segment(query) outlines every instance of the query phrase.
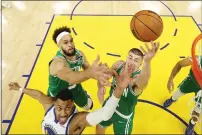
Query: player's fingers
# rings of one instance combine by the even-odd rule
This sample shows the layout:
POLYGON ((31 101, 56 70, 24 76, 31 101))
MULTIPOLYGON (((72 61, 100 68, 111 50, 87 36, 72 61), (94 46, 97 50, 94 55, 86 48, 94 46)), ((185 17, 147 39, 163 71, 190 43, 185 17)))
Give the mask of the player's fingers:
POLYGON ((112 72, 116 79, 118 77, 118 73, 114 70, 112 72))
POLYGON ((152 50, 151 48, 152 52, 154 52, 156 47, 156 43, 152 41, 151 42, 152 50))
POLYGON ((155 52, 157 52, 159 50, 160 44, 158 41, 156 44, 155 52))
POLYGON ((102 62, 100 62, 99 65, 100 67, 102 64, 102 62))
POLYGON ((108 70, 109 68, 109 67, 107 63, 104 63, 105 66, 108 70))
MULTIPOLYGON (((145 43, 146 48, 149 53, 151 50, 148 45, 149 44, 145 43)), ((152 41, 151 40, 151 42, 152 42, 152 41)))
POLYGON ((144 55, 147 53, 145 49, 141 46, 140 47, 141 51, 145 54, 144 55))
POLYGON ((106 80, 109 80, 111 77, 111 75, 107 74, 105 74, 103 75, 106 80))
POLYGON ((109 80, 104 80, 106 81, 103 81, 103 86, 107 86, 110 87, 111 86, 111 82, 107 81, 109 80))
POLYGON ((96 59, 93 63, 97 64, 100 60, 100 54, 99 56, 98 54, 96 59))

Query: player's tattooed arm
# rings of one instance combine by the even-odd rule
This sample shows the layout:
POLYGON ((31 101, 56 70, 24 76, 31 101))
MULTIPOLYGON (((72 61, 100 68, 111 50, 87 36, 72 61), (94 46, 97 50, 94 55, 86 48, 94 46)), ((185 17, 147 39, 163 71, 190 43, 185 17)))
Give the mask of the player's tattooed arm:
POLYGON ((142 46, 140 47, 144 54, 144 58, 143 59, 144 61, 141 73, 140 74, 137 78, 132 81, 132 86, 136 88, 135 89, 136 94, 140 94, 147 86, 151 75, 151 61, 154 57, 156 54, 158 50, 160 45, 158 41, 158 43, 151 42, 151 44, 152 48, 149 47, 147 43, 145 43, 146 51, 142 46))
POLYGON ((21 88, 19 84, 16 82, 12 82, 7 86, 9 86, 9 90, 11 90, 20 91, 29 96, 39 101, 43 106, 46 112, 48 109, 53 103, 53 98, 48 96, 47 96, 40 91, 38 90, 26 88, 21 88))
POLYGON ((89 62, 88 62, 86 57, 84 53, 81 51, 79 51, 83 57, 83 63, 82 68, 85 70, 89 68, 90 66, 89 62))
POLYGON ((103 65, 99 65, 99 63, 100 57, 98 56, 91 66, 87 69, 83 71, 73 71, 72 69, 68 67, 64 58, 55 58, 52 62, 50 66, 50 74, 54 76, 56 76, 63 80, 68 82, 72 85, 80 83, 87 80, 91 78, 105 82, 105 84, 109 85, 110 84, 109 79, 109 74, 106 70, 105 66, 103 65))
POLYGON ((186 58, 177 62, 173 68, 171 72, 170 76, 167 83, 167 87, 169 91, 170 92, 174 90, 174 82, 173 81, 176 75, 178 74, 182 67, 184 67, 191 66, 192 62, 192 60, 189 56, 188 58, 186 58))

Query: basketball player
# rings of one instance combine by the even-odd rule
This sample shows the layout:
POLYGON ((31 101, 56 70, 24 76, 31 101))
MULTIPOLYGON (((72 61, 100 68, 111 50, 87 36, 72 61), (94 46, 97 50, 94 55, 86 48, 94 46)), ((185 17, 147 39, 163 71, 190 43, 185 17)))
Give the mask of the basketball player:
POLYGON ((99 66, 98 61, 99 61, 99 57, 98 56, 91 67, 85 56, 83 52, 76 49, 74 43, 73 38, 72 38, 70 29, 67 27, 62 27, 55 30, 53 35, 53 39, 55 43, 56 43, 60 50, 59 50, 54 58, 50 61, 49 66, 49 81, 48 96, 55 97, 60 91, 61 90, 68 87, 72 92, 74 98, 74 102, 80 107, 85 109, 86 110, 92 109, 93 105, 92 99, 90 97, 83 88, 81 84, 82 82, 92 78, 100 81, 107 85, 111 84, 107 81, 109 77, 106 73, 105 75, 106 71, 104 66, 99 66), (84 71, 79 71, 82 67, 84 71))
MULTIPOLYGON (((176 102, 180 97, 186 94, 194 92, 195 94, 196 95, 202 89, 195 78, 193 73, 192 70, 193 69, 190 69, 190 73, 188 75, 180 84, 175 92, 171 97, 165 101, 163 105, 165 108, 169 107, 172 103, 176 102)), ((192 61, 191 57, 189 57, 179 61, 174 67, 169 78, 167 85, 167 87, 170 93, 172 92, 174 88, 174 84, 173 81, 175 77, 183 67, 191 66, 192 65, 192 61)), ((189 124, 186 130, 186 134, 187 134, 191 135, 194 131, 194 127, 196 123, 199 119, 200 114, 202 109, 201 104, 202 103, 201 99, 196 96, 196 100, 194 101, 196 101, 195 105, 196 105, 193 111, 192 112, 192 117, 189 122, 189 124)), ((201 65, 199 66, 202 66, 202 60, 200 57, 200 63, 201 65)))
POLYGON ((117 84, 117 86, 114 91, 112 95, 106 103, 105 106, 95 111, 89 113, 87 112, 77 112, 76 106, 74 105, 72 92, 67 87, 63 90, 60 90, 56 96, 54 97, 47 96, 45 95, 41 92, 37 90, 26 88, 21 88, 18 83, 12 82, 9 85, 9 90, 13 90, 20 91, 27 95, 28 95, 37 100, 42 104, 45 110, 46 111, 45 116, 42 122, 42 129, 44 134, 81 134, 83 130, 84 130, 86 126, 93 126, 97 125, 101 121, 110 119, 115 110, 116 107, 125 88, 127 87, 131 80, 131 72, 132 74, 134 68, 131 66, 127 67, 125 67, 122 71, 122 72, 119 76, 114 70, 114 74, 116 78, 117 84))
MULTIPOLYGON (((113 124, 114 135, 115 134, 131 134, 133 127, 133 122, 135 106, 136 106, 139 95, 141 94, 146 87, 150 78, 151 71, 151 67, 150 65, 153 58, 156 54, 157 51, 159 47, 159 43, 157 43, 151 42, 152 47, 151 50, 147 44, 146 45, 147 51, 141 46, 142 53, 139 49, 135 48, 131 49, 128 53, 128 55, 125 62, 123 61, 118 61, 113 64, 111 68, 111 70, 116 70, 117 73, 120 74, 124 71, 122 70, 129 65, 131 65, 135 66, 134 70, 131 76, 133 78, 131 83, 125 89, 117 107, 114 114, 113 114, 112 118, 106 121, 103 121, 97 125, 96 129, 96 133, 99 134, 105 134, 105 132, 106 128, 113 124), (142 71, 140 71, 140 67, 142 63, 142 61, 144 61, 143 68, 142 66, 142 71)), ((98 96, 101 103, 102 103, 104 99, 105 90, 104 86, 102 86, 98 81, 98 89, 99 87, 98 96)), ((114 78, 113 79, 112 85, 110 91, 110 95, 105 101, 103 105, 105 107, 106 103, 110 98, 117 86, 117 80, 118 79, 114 78)))

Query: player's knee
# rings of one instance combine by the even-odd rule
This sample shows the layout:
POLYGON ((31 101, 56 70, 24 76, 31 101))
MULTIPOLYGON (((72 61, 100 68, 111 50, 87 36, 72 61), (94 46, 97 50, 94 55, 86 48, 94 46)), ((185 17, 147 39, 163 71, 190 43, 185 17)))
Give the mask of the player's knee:
POLYGON ((200 114, 194 110, 192 113, 192 117, 193 121, 197 122, 199 120, 200 114))
POLYGON ((93 107, 93 102, 91 98, 88 98, 87 104, 83 109, 87 111, 92 109, 93 107))

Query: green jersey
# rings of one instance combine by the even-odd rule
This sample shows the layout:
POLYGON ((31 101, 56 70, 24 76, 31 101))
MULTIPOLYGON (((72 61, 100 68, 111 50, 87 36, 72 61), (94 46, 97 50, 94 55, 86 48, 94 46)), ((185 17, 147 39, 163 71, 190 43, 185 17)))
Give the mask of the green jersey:
MULTIPOLYGON (((83 89, 82 88, 81 84, 79 84, 71 86, 70 85, 69 83, 55 76, 52 76, 49 72, 49 82, 48 95, 51 96, 55 97, 60 91, 61 90, 68 87, 71 89, 71 88, 75 90, 72 90, 72 94, 75 96, 78 93, 79 89, 83 89)), ((58 57, 66 59, 65 60, 67 65, 74 71, 79 71, 81 68, 83 64, 83 57, 78 50, 76 50, 76 54, 77 58, 75 61, 70 61, 67 59, 66 58, 61 52, 62 51, 58 51, 55 57, 54 58, 58 57)), ((52 61, 52 59, 49 64, 50 65, 52 61)))
MULTIPOLYGON (((139 95, 136 95, 134 90, 130 84, 127 88, 125 88, 124 92, 120 99, 119 104, 116 109, 116 112, 120 113, 127 116, 133 113, 136 105, 137 104, 138 96, 139 95)), ((111 96, 117 85, 115 77, 113 77, 112 88, 111 86, 110 92, 110 96, 111 96)), ((138 70, 131 75, 133 77, 134 77, 139 74, 140 74, 140 70, 138 70)), ((122 64, 117 70, 117 73, 120 74, 122 70, 123 66, 122 64)))

